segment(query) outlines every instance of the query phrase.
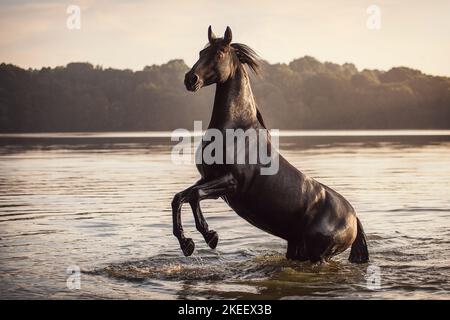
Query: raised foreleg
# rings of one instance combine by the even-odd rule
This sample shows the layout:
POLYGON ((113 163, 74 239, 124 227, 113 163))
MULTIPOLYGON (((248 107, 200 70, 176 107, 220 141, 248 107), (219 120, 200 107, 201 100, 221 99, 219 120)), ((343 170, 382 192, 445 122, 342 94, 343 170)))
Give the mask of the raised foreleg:
POLYGON ((210 247, 216 247, 218 239, 217 233, 208 230, 208 226, 204 218, 199 205, 199 202, 206 199, 213 199, 233 193, 237 187, 237 180, 230 174, 228 174, 219 178, 207 181, 201 180, 194 185, 183 191, 175 195, 172 202, 173 224, 173 233, 178 240, 181 248, 185 256, 191 255, 195 248, 195 244, 191 238, 185 238, 181 221, 181 208, 184 203, 189 202, 191 205, 193 211, 197 229, 201 232, 210 247))

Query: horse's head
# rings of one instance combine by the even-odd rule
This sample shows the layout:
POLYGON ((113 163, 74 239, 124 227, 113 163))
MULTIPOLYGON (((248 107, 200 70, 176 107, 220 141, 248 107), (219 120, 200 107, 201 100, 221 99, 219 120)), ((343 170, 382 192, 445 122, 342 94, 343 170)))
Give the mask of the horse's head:
POLYGON ((202 87, 210 85, 214 83, 223 83, 231 76, 236 67, 235 58, 236 57, 233 52, 234 48, 231 46, 232 34, 230 27, 227 27, 223 38, 217 38, 212 31, 209 25, 208 34, 209 45, 199 53, 199 60, 194 65, 190 71, 186 73, 184 82, 188 91, 196 91, 202 87))

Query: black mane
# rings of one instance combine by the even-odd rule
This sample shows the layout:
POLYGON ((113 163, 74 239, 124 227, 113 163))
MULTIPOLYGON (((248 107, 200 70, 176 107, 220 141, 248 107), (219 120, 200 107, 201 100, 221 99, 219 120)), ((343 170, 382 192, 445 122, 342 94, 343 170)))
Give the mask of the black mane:
POLYGON ((259 57, 255 51, 247 45, 239 43, 233 43, 232 42, 231 47, 235 49, 235 53, 237 57, 241 63, 246 64, 257 74, 258 74, 260 67, 259 57))

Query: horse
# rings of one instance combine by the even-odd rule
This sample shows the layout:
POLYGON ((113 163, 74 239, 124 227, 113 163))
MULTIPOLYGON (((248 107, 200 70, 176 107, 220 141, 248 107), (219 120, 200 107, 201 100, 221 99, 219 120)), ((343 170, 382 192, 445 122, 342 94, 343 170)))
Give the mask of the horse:
MULTIPOLYGON (((279 158, 279 167, 277 173, 270 175, 262 175, 260 171, 262 164, 238 164, 218 163, 208 164, 202 161, 196 165, 201 177, 196 183, 175 195, 172 201, 173 234, 177 239, 184 255, 189 256, 193 253, 195 245, 192 239, 185 237, 181 221, 181 211, 183 204, 189 203, 193 213, 196 227, 210 248, 215 250, 219 239, 216 231, 210 230, 201 210, 200 204, 201 200, 222 198, 238 215, 260 229, 287 241, 286 258, 291 260, 306 261, 313 263, 325 263, 332 257, 351 247, 349 261, 353 263, 366 263, 369 259, 366 237, 362 225, 352 205, 341 195, 329 187, 309 177, 290 164, 281 154, 276 154, 279 158)), ((260 70, 261 63, 256 52, 246 45, 232 42, 232 31, 228 26, 222 38, 216 37, 209 25, 208 32, 208 44, 199 54, 199 59, 185 75, 184 84, 188 91, 196 92, 203 87, 216 84, 216 88, 212 114, 208 128, 224 132, 229 129, 247 129, 263 130, 267 129, 252 92, 249 75, 246 66, 256 73, 260 70)), ((270 135, 266 135, 263 142, 271 149, 270 135)), ((204 139, 198 149, 204 150, 210 142, 204 139)))

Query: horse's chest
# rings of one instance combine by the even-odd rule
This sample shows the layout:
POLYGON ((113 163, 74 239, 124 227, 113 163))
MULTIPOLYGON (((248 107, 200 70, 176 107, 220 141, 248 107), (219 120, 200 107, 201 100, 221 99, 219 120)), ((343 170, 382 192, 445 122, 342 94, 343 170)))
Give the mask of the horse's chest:
POLYGON ((222 176, 227 173, 226 172, 225 167, 224 165, 212 164, 207 164, 203 162, 196 165, 197 169, 202 177, 203 179, 210 180, 221 177, 222 176))
POLYGON ((196 165, 197 169, 201 175, 205 179, 213 179, 222 176, 228 172, 226 163, 224 156, 226 151, 222 151, 223 146, 209 141, 203 141, 201 146, 197 149, 196 154, 196 165))

